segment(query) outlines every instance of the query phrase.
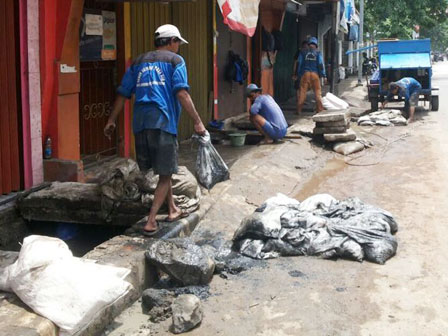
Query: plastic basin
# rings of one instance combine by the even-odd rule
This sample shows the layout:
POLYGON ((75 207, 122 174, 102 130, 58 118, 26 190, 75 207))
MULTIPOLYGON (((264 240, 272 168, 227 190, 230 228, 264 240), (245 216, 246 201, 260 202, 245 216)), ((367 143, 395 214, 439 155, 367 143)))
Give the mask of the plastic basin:
POLYGON ((232 146, 237 147, 244 146, 245 142, 246 134, 244 133, 233 133, 229 135, 231 143, 232 146))

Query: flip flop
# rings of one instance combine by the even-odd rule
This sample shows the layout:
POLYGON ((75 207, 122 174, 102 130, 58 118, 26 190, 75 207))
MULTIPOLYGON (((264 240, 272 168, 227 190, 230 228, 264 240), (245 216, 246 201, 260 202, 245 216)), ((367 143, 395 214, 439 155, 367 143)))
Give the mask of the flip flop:
POLYGON ((158 222, 156 222, 156 226, 157 225, 155 230, 153 230, 149 231, 144 229, 143 227, 142 232, 142 233, 144 236, 151 237, 158 233, 160 230, 160 226, 158 222))
POLYGON ((188 212, 184 212, 182 211, 179 215, 172 219, 170 219, 167 217, 164 221, 169 223, 177 221, 180 219, 188 217, 190 214, 188 212))

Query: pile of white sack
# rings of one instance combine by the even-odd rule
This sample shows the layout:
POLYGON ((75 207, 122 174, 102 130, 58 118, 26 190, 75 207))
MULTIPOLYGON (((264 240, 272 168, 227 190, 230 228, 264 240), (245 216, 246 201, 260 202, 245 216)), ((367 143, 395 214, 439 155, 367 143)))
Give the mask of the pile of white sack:
POLYGON ((403 116, 400 110, 390 109, 392 110, 384 110, 370 113, 369 115, 363 116, 358 119, 358 125, 363 126, 372 126, 376 125, 381 126, 407 126, 407 120, 403 116))
POLYGON ((349 108, 349 104, 343 100, 331 93, 327 93, 322 99, 323 106, 325 110, 333 111, 338 110, 344 110, 349 108))
POLYGON ((105 309, 128 293, 133 286, 123 279, 130 273, 128 269, 96 264, 94 261, 76 258, 72 254, 67 245, 61 239, 34 235, 25 238, 18 258, 14 264, 0 270, 0 290, 13 292, 28 306, 35 312, 55 323, 61 330, 60 335, 73 335, 88 325, 99 314, 105 309))

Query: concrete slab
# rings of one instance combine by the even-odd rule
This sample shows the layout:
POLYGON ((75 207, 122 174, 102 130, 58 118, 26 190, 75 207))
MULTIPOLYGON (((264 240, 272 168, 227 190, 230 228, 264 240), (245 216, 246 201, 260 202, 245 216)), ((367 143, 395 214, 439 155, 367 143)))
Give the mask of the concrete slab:
POLYGON ((24 305, 16 295, 9 293, 0 292, 0 336, 57 336, 59 333, 58 329, 51 321, 32 312, 29 308, 24 305))
POLYGON ((349 115, 349 110, 342 110, 338 111, 325 111, 315 114, 311 119, 315 122, 330 122, 343 121, 347 119, 349 115))
POLYGON ((357 136, 355 132, 353 130, 349 129, 348 129, 346 133, 334 134, 324 134, 324 137, 325 141, 330 142, 341 142, 352 141, 356 140, 357 136))
POLYGON ((334 127, 325 127, 321 128, 315 127, 313 130, 313 134, 316 135, 330 134, 341 133, 346 133, 346 132, 348 128, 347 126, 336 126, 334 127))
POLYGON ((129 226, 133 224, 149 212, 150 207, 144 205, 140 202, 122 202, 113 214, 110 222, 106 223, 101 214, 101 195, 97 184, 90 184, 71 182, 59 183, 61 182, 54 182, 47 188, 31 194, 18 202, 21 215, 27 220, 42 221, 51 221, 72 223, 95 224, 103 224, 123 226, 129 226))
POLYGON ((334 127, 348 126, 349 124, 349 120, 347 119, 344 120, 328 122, 316 122, 316 126, 317 128, 334 127))

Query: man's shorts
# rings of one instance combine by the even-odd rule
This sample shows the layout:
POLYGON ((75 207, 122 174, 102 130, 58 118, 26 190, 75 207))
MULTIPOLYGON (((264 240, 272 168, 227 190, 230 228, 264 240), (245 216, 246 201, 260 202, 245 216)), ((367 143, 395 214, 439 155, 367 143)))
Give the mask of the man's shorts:
POLYGON ((177 173, 178 169, 178 146, 177 137, 174 135, 158 129, 146 129, 134 135, 135 137, 135 141, 137 162, 141 171, 145 173, 152 168, 155 174, 168 176, 177 173))
POLYGON ((275 127, 267 120, 265 120, 265 123, 262 128, 263 130, 271 139, 276 140, 282 139, 286 134, 287 130, 285 129, 280 129, 276 127, 275 127))
POLYGON ((409 105, 410 107, 414 107, 418 106, 420 91, 416 91, 410 96, 409 101, 409 105))

